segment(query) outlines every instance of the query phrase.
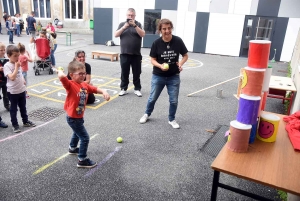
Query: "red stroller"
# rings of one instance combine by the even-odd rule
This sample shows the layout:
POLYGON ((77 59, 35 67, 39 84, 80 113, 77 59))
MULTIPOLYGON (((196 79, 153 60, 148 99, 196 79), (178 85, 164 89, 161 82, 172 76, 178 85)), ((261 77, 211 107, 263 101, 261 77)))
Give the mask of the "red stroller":
POLYGON ((49 44, 49 40, 48 40, 44 38, 39 38, 35 40, 36 48, 36 53, 39 58, 38 60, 34 62, 34 66, 33 68, 35 71, 35 75, 40 75, 41 70, 41 68, 44 72, 45 68, 49 67, 49 74, 53 74, 53 71, 51 67, 50 53, 51 49, 49 44))

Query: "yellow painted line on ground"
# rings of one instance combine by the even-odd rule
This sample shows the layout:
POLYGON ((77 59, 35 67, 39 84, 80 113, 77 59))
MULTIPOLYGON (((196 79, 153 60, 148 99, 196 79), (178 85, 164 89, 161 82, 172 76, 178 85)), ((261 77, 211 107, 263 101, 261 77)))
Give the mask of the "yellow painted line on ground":
POLYGON ((50 84, 44 83, 40 85, 42 85, 51 87, 55 88, 64 89, 64 87, 60 86, 55 86, 50 84))
POLYGON ((55 92, 63 89, 64 88, 59 88, 48 92, 41 95, 41 97, 45 97, 46 95, 51 94, 55 92))
POLYGON ((55 78, 48 80, 44 82, 41 82, 37 84, 28 86, 27 88, 30 88, 38 86, 42 84, 46 84, 46 83, 57 79, 59 78, 55 78))
POLYGON ((41 95, 34 94, 28 93, 30 96, 34 96, 40 98, 53 101, 55 102, 64 103, 65 101, 60 100, 47 97, 44 97, 41 95))
MULTIPOLYGON (((67 153, 63 155, 51 162, 43 166, 34 172, 33 175, 36 175, 42 172, 46 169, 53 165, 64 158, 70 154, 68 153, 67 153)), ((96 134, 94 135, 91 137, 90 136, 90 140, 94 138, 98 135, 100 134, 96 134)))

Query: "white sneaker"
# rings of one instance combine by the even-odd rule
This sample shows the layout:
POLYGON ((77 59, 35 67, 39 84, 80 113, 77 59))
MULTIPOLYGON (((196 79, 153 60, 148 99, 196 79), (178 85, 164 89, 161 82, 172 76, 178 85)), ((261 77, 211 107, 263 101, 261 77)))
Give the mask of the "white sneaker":
POLYGON ((139 97, 142 97, 142 95, 140 91, 139 90, 135 90, 134 93, 135 94, 139 97))
POLYGON ((123 89, 119 92, 119 96, 122 96, 127 94, 127 91, 123 89))
POLYGON ((147 122, 149 116, 147 115, 149 114, 144 114, 140 120, 139 122, 142 124, 147 122))
POLYGON ((167 122, 172 126, 172 127, 177 129, 180 128, 179 124, 174 120, 172 121, 167 122))

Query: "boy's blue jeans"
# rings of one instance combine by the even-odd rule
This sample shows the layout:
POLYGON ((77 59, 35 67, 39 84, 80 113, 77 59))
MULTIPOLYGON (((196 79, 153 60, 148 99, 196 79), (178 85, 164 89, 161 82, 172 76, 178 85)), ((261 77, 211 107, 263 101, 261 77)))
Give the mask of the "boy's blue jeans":
POLYGON ((178 99, 180 84, 180 75, 178 74, 175 75, 170 77, 164 77, 153 74, 152 77, 151 86, 151 90, 146 109, 145 114, 149 114, 147 115, 150 116, 154 109, 154 106, 164 87, 165 87, 166 85, 169 96, 169 100, 170 104, 169 109, 169 121, 171 121, 175 120, 175 116, 177 109, 178 103, 178 99))
POLYGON ((19 126, 17 118, 17 113, 18 109, 17 107, 19 106, 20 111, 22 119, 23 124, 24 123, 28 122, 28 118, 26 106, 26 96, 25 91, 19 94, 10 94, 8 91, 7 94, 11 104, 10 110, 11 122, 13 126, 19 126))
POLYGON ((72 118, 68 116, 66 117, 67 121, 67 122, 72 129, 73 130, 73 134, 71 138, 70 147, 72 148, 76 148, 78 144, 78 143, 80 139, 80 144, 78 158, 80 160, 84 160, 87 156, 87 152, 89 141, 89 136, 84 126, 84 119, 82 118, 72 118))
POLYGON ((51 63, 54 67, 56 64, 54 53, 57 47, 57 44, 54 44, 54 49, 52 50, 51 48, 50 60, 51 58, 51 63))
POLYGON ((9 38, 9 42, 13 42, 13 31, 8 31, 9 38))

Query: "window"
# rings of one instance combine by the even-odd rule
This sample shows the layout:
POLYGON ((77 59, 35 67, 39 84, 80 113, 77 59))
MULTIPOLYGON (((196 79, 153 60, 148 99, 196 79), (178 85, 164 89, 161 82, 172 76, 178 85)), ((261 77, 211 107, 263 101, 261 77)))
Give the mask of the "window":
POLYGON ((156 32, 157 24, 161 18, 161 10, 155 10, 145 9, 144 22, 144 29, 147 35, 148 34, 160 34, 156 32))
POLYGON ((64 0, 65 20, 66 19, 83 19, 83 0, 64 0))
POLYGON ((273 25, 273 19, 271 19, 259 17, 258 22, 258 24, 256 34, 256 40, 271 40, 271 33, 273 25))
POLYGON ((51 18, 51 13, 50 0, 32 0, 33 10, 35 14, 35 17, 40 18, 51 18))
POLYGON ((18 0, 2 0, 2 5, 3 11, 7 12, 7 14, 12 16, 16 14, 16 13, 20 13, 19 7, 19 3, 18 0))

